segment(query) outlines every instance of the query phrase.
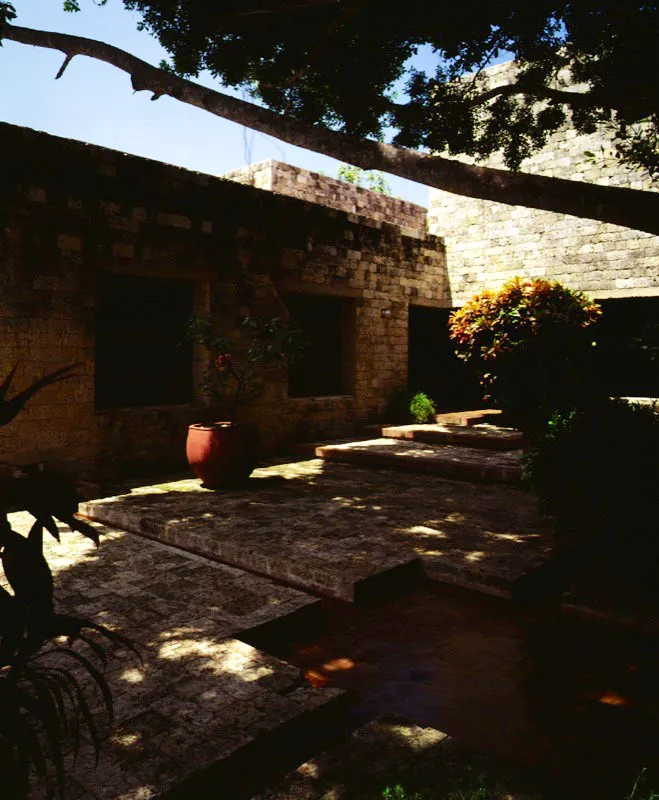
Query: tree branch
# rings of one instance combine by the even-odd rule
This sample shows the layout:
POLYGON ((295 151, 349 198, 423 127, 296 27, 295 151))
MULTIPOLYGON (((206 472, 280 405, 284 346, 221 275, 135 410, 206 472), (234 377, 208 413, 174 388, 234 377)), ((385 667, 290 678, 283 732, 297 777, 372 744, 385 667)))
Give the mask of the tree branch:
POLYGON ((72 35, 31 29, 6 24, 0 31, 2 37, 25 44, 58 50, 69 56, 84 55, 103 61, 129 74, 134 91, 148 90, 158 96, 166 95, 281 140, 369 170, 379 170, 462 196, 593 219, 659 235, 659 193, 606 186, 472 165, 439 156, 432 156, 372 140, 357 138, 285 116, 207 88, 155 67, 116 47, 94 40, 72 35))
POLYGON ((66 55, 65 59, 57 74, 55 78, 56 80, 61 78, 72 59, 74 55, 66 55))
POLYGON ((519 83, 508 84, 490 89, 480 94, 468 104, 472 107, 480 106, 492 99, 503 96, 513 96, 519 94, 531 96, 539 100, 544 99, 552 100, 576 107, 585 108, 607 108, 614 109, 618 106, 605 99, 602 95, 589 92, 577 92, 554 89, 542 86, 525 86, 519 83))

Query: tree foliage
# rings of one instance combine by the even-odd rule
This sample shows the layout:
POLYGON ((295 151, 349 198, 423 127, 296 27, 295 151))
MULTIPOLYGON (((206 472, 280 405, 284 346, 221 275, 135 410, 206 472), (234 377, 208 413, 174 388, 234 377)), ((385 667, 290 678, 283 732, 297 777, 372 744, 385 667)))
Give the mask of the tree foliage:
POLYGON ((391 190, 382 173, 375 171, 367 171, 357 167, 347 164, 341 164, 337 171, 337 178, 343 181, 360 187, 365 188, 380 194, 391 195, 391 190))
MULTIPOLYGON (((151 91, 154 99, 166 95, 261 132, 367 170, 379 170, 464 196, 578 216, 659 234, 659 193, 517 172, 525 159, 546 144, 548 136, 568 121, 580 132, 589 133, 601 125, 608 127, 615 155, 626 166, 643 169, 654 178, 658 174, 659 28, 656 3, 639 0, 469 0, 456 4, 430 4, 423 0, 411 0, 402 8, 369 0, 155 0, 124 0, 124 7, 137 14, 139 27, 156 36, 171 56, 159 69, 112 45, 74 35, 21 27, 14 22, 11 3, 0 0, 0 38, 61 51, 66 57, 56 77, 61 77, 72 58, 80 54, 107 62, 129 74, 134 91, 151 91), (190 81, 205 69, 223 85, 246 90, 253 103, 190 81), (498 85, 486 67, 506 56, 517 60, 508 84, 498 85), (486 167, 450 158, 458 154, 479 161, 500 152, 508 169, 486 167), (430 72, 417 69, 413 58, 421 49, 436 56, 436 68, 430 72)), ((67 9, 80 10, 80 0, 65 0, 67 9)))
POLYGON ((458 4, 429 4, 424 0, 412 0, 402 7, 369 0, 232 0, 210 4, 204 0, 123 0, 126 7, 139 13, 142 27, 154 34, 171 55, 173 70, 191 77, 206 69, 225 84, 246 89, 259 102, 283 114, 359 136, 383 137, 388 126, 395 130, 394 144, 485 158, 500 150, 511 169, 545 144, 548 135, 569 119, 578 131, 589 134, 601 122, 610 127, 618 156, 629 165, 642 166, 656 176, 659 170, 657 142, 659 102, 659 22, 656 3, 639 0, 466 0, 458 4), (493 88, 483 70, 504 53, 515 59, 518 66, 512 86, 493 88), (430 75, 415 68, 410 60, 422 46, 437 55, 437 69, 430 75))

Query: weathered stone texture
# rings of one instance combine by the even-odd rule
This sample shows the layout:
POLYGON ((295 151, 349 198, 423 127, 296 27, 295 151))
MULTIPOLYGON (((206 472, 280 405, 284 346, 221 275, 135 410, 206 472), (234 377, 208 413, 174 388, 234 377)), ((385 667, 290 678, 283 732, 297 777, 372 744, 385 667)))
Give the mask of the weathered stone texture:
MULTIPOLYGON (((87 675, 68 657, 42 654, 40 663, 73 669, 94 711, 102 745, 98 766, 85 727, 81 724, 82 744, 78 759, 66 756, 67 796, 80 800, 151 800, 197 772, 220 762, 227 766, 243 747, 260 748, 260 741, 295 718, 311 727, 323 723, 313 716, 340 700, 339 689, 313 689, 304 683, 297 668, 264 653, 234 637, 303 613, 313 613, 319 600, 254 575, 117 530, 103 528, 100 548, 62 527, 59 543, 49 536, 44 541, 44 551, 54 575, 58 611, 90 619, 129 637, 141 653, 142 661, 128 651, 116 648, 105 674, 113 698, 114 724, 109 727, 87 675)), ((35 520, 26 513, 9 515, 12 528, 25 536, 35 520)), ((29 800, 41 800, 46 795, 35 786, 29 800)), ((93 653, 79 644, 79 652, 94 660, 93 653)))
POLYGON ((111 271, 193 282, 197 311, 208 311, 231 323, 246 313, 281 315, 280 299, 290 292, 344 296, 353 306, 355 363, 351 394, 339 397, 289 398, 286 374, 268 376, 268 391, 246 416, 257 420, 266 452, 290 440, 351 434, 355 420, 368 420, 382 411, 391 390, 407 382, 407 321, 409 304, 449 305, 442 240, 418 230, 398 226, 121 153, 4 124, 0 126, 2 151, 11 154, 0 174, 0 210, 4 224, 0 236, 0 362, 4 371, 20 361, 15 385, 20 388, 45 371, 78 362, 77 378, 48 388, 34 398, 11 426, 0 429, 0 457, 20 462, 66 461, 79 473, 137 473, 180 466, 184 460, 183 441, 187 424, 198 419, 205 406, 199 391, 191 404, 106 410, 94 408, 96 288, 100 274, 111 271))
POLYGON ((397 472, 394 480, 391 471, 313 459, 258 468, 251 477, 249 489, 215 492, 203 488, 196 479, 129 487, 116 497, 83 503, 81 512, 91 518, 128 531, 148 531, 148 535, 174 547, 181 547, 300 588, 351 601, 357 599, 372 581, 381 585, 386 576, 418 559, 430 578, 498 594, 508 594, 511 583, 543 562, 554 544, 549 523, 538 512, 535 496, 516 487, 447 480, 435 474, 397 472))
MULTIPOLYGON (((659 237, 643 232, 572 216, 462 197, 438 190, 430 190, 429 231, 446 238, 447 262, 453 303, 459 306, 475 293, 486 288, 498 288, 504 281, 516 275, 560 280, 573 288, 583 290, 596 297, 630 297, 659 294, 659 237)), ((547 147, 522 163, 522 171, 555 177, 634 189, 655 190, 648 177, 619 166, 612 153, 610 141, 602 130, 589 136, 578 135, 574 129, 566 126, 548 139, 547 147), (588 151, 596 154, 595 162, 586 155, 588 151)), ((510 63, 490 69, 494 86, 506 82, 512 68, 510 63)), ((504 167, 500 158, 493 158, 487 166, 504 167)))
POLYGON ((269 160, 226 173, 223 177, 259 188, 375 219, 415 230, 426 230, 426 209, 422 206, 383 194, 376 193, 349 183, 277 161, 269 160))

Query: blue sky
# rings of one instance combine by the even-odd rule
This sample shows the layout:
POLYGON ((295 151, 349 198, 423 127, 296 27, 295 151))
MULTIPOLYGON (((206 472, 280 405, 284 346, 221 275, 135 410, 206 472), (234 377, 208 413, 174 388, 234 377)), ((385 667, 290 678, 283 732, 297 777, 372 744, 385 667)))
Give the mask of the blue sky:
MULTIPOLYGON (((167 97, 151 102, 149 92, 133 93, 128 75, 108 65, 83 57, 74 58, 61 80, 54 80, 63 59, 58 52, 5 41, 0 50, 0 120, 104 146, 212 174, 218 174, 269 158, 280 160, 309 169, 335 175, 339 162, 278 141, 167 97)), ((109 42, 155 64, 167 55, 152 36, 137 31, 138 16, 125 10, 120 0, 109 0, 105 7, 97 7, 92 0, 82 0, 80 14, 66 14, 61 9, 63 0, 14 0, 18 16, 16 23, 24 26, 76 34, 109 42)), ((427 187, 387 175, 393 194, 427 206, 427 187)), ((429 66, 434 58, 429 51, 419 57, 419 66, 429 66)), ((202 76, 200 82, 219 88, 210 78, 202 76)))

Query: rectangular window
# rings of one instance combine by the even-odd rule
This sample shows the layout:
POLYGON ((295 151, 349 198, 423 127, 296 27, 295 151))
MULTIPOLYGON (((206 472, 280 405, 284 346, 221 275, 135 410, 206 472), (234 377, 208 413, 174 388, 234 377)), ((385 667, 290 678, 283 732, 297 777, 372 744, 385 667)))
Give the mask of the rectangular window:
POLYGON ((97 408, 106 408, 189 403, 193 398, 193 364, 191 343, 183 341, 185 323, 194 311, 194 286, 192 282, 102 272, 98 280, 95 368, 95 402, 97 408))
POLYGON ((354 302, 343 297, 298 294, 288 296, 287 301, 294 323, 305 333, 307 344, 302 358, 291 365, 289 376, 289 396, 296 397, 325 396, 352 394, 354 382, 354 363, 355 313, 354 302))

